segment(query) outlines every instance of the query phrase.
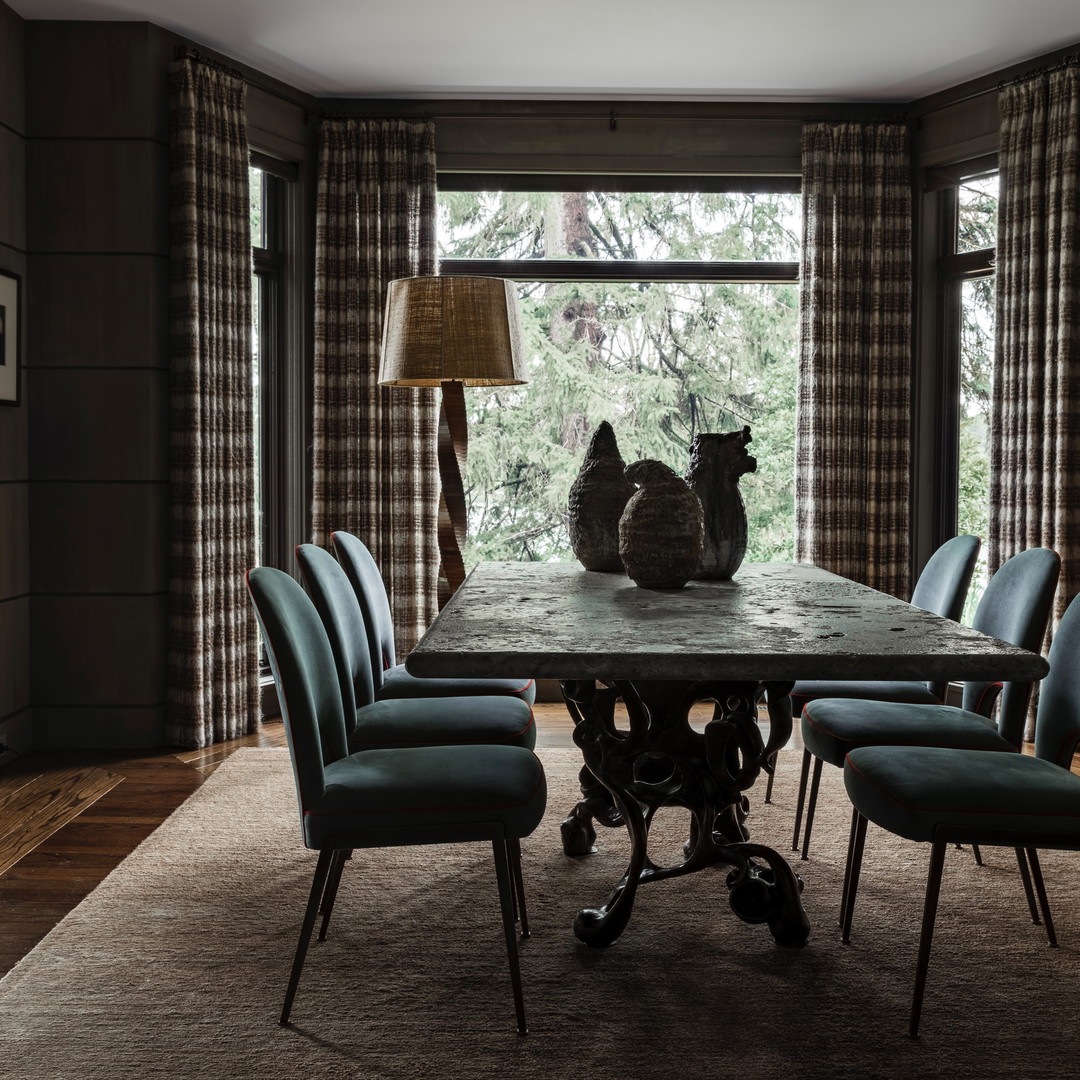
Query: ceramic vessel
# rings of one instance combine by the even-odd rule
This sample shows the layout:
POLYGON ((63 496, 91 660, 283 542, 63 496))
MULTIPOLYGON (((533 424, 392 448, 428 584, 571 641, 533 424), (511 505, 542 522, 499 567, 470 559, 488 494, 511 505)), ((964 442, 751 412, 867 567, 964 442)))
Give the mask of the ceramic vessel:
POLYGON ((735 432, 699 434, 693 439, 687 481, 702 503, 704 523, 702 562, 695 577, 705 579, 731 579, 742 563, 747 547, 747 519, 738 481, 742 475, 756 470, 756 459, 748 454, 745 447, 751 440, 750 427, 735 432))
POLYGON ((635 490, 633 484, 625 478, 625 464, 619 452, 615 435, 610 423, 603 421, 593 435, 579 473, 570 490, 568 502, 568 531, 574 554, 587 570, 623 572, 623 565, 619 555, 619 522, 627 502, 635 490))
POLYGON ((703 520, 700 500, 683 478, 661 462, 645 459, 628 466, 624 475, 639 488, 628 502, 619 523, 619 554, 628 575, 637 585, 645 588, 668 589, 680 588, 697 572, 701 560, 703 537, 703 520))

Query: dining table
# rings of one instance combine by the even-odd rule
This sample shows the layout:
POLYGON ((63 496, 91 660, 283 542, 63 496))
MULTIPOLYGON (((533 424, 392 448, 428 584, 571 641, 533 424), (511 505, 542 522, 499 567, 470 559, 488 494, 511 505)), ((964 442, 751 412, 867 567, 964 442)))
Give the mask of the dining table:
POLYGON ((968 680, 1037 681, 1049 670, 1043 657, 807 563, 744 563, 729 580, 692 580, 679 589, 644 589, 620 573, 590 571, 570 562, 483 562, 475 567, 407 657, 406 669, 417 677, 526 677, 558 680, 583 758, 580 799, 561 824, 564 851, 575 858, 595 851, 596 824, 627 829, 631 851, 626 871, 603 902, 578 912, 573 932, 586 945, 603 948, 617 940, 629 923, 638 886, 717 866, 725 867, 730 909, 746 923, 765 923, 779 945, 800 946, 811 932, 801 897, 804 881, 774 849, 751 840, 751 789, 792 735, 791 687, 797 680, 968 680), (661 864, 649 857, 649 828, 656 810, 670 805, 689 810, 689 828, 678 862, 661 864), (759 704, 768 715, 767 735, 759 724, 759 704))

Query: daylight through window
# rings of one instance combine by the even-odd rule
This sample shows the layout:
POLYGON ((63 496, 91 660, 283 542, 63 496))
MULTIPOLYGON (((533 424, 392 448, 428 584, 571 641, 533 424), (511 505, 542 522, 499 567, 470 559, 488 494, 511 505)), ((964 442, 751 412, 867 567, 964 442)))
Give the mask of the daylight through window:
POLYGON ((790 193, 442 191, 439 208, 441 272, 494 274, 517 280, 532 368, 527 386, 467 390, 469 429, 467 566, 483 559, 573 559, 565 524, 567 496, 593 431, 604 419, 613 424, 624 461, 655 457, 684 474, 694 434, 751 427, 758 470, 740 481, 749 520, 749 560, 791 560, 793 552, 793 472, 801 199, 790 193))

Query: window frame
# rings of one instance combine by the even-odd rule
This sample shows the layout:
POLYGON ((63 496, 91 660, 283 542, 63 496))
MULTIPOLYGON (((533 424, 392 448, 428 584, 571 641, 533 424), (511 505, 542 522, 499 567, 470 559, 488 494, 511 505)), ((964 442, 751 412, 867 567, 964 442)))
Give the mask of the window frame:
MULTIPOLYGON (((487 276, 519 281, 554 282, 572 281, 745 283, 750 284, 799 284, 799 262, 583 259, 441 259, 439 273, 448 276, 487 276)), ((651 192, 801 194, 801 176, 788 175, 665 175, 651 174, 481 173, 438 171, 437 180, 439 191, 651 192)))
POLYGON ((928 188, 937 192, 937 253, 936 257, 938 346, 937 387, 942 406, 936 427, 934 509, 934 545, 939 546, 957 534, 958 525, 962 298, 963 283, 978 278, 996 274, 996 248, 986 248, 958 253, 959 221, 959 188, 966 181, 998 172, 997 154, 932 171, 928 188))
POLYGON ((295 447, 297 423, 294 383, 303 377, 304 362, 302 304, 303 293, 299 277, 300 173, 298 165, 254 150, 249 155, 250 166, 261 169, 264 177, 263 200, 265 247, 252 246, 252 273, 260 282, 258 311, 252 313, 259 330, 260 401, 259 476, 261 522, 259 563, 292 572, 292 550, 299 535, 297 519, 297 467, 295 447))

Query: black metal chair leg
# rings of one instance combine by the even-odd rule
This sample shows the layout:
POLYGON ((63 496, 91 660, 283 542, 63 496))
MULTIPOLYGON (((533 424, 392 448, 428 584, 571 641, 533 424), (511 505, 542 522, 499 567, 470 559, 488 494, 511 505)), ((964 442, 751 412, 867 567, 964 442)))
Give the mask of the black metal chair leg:
POLYGON ((983 864, 980 847, 976 844, 972 844, 972 852, 977 866, 982 866, 983 864))
POLYGON ((844 878, 843 882, 840 907, 838 918, 838 925, 842 927, 844 923, 844 915, 846 910, 852 862, 852 855, 854 848, 859 815, 858 811, 853 807, 845 864, 844 878))
POLYGON ((842 926, 842 944, 850 943, 850 935, 864 849, 868 820, 856 812, 853 818, 853 834, 850 841, 849 865, 845 875, 845 890, 842 926))
POLYGON ((1033 924, 1040 924, 1040 919, 1028 866, 1026 855, 1023 848, 1018 847, 1014 849, 1021 879, 1033 924))
POLYGON ((776 766, 778 758, 778 751, 771 756, 770 763, 771 767, 768 776, 764 798, 765 804, 771 804, 775 773, 776 766))
POLYGON ((798 851, 801 825, 804 808, 812 754, 804 748, 801 768, 792 843, 792 851, 798 851))
POLYGON ((517 947, 517 937, 513 909, 514 904, 512 876, 508 859, 506 840, 493 840, 493 848, 500 899, 500 903, 516 1013, 518 1035, 526 1035, 527 1031, 517 947))
POLYGON ((337 893, 343 872, 345 863, 352 853, 345 850, 334 851, 334 858, 323 895, 320 910, 322 920, 317 938, 318 942, 325 940, 337 893))
POLYGON ((324 849, 320 851, 302 925, 282 1011, 279 1020, 281 1026, 287 1025, 311 936, 329 874, 337 853, 332 849, 324 849))
POLYGON ((516 839, 506 841, 507 854, 513 878, 515 902, 514 906, 515 922, 519 924, 520 937, 525 938, 530 936, 522 870, 520 841, 516 839))
POLYGON ((807 860, 818 795, 821 775, 824 762, 819 758, 815 758, 813 771, 807 807, 801 859, 807 860))
POLYGON ((917 1037, 925 988, 927 973, 942 877, 946 844, 943 840, 933 843, 924 904, 924 910, 909 1029, 910 1037, 917 1037))
POLYGON ((1049 945, 1054 948, 1058 943, 1042 875, 1037 850, 1033 848, 1025 849, 1030 867, 1031 875, 1038 898, 1049 945))

